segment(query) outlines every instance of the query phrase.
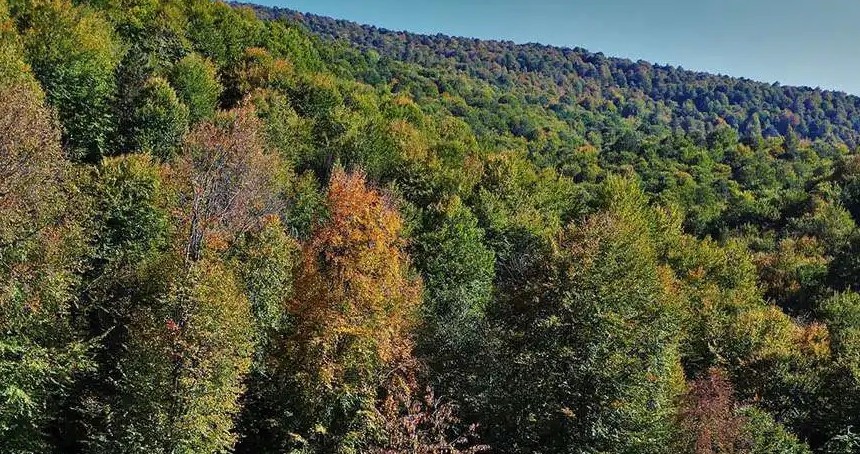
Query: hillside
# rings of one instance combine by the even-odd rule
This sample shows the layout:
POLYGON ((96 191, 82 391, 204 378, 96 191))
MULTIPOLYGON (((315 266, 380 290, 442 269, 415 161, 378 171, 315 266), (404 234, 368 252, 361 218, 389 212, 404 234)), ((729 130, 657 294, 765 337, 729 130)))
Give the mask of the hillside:
POLYGON ((723 122, 740 131, 743 136, 763 135, 769 137, 788 134, 790 129, 807 139, 838 139, 855 148, 860 137, 860 98, 843 93, 810 88, 766 84, 745 79, 688 71, 675 67, 609 57, 580 48, 562 48, 533 43, 517 44, 507 41, 492 41, 436 35, 431 36, 388 30, 286 9, 260 7, 256 9, 263 18, 289 18, 305 25, 314 33, 327 39, 340 39, 366 50, 373 50, 383 56, 428 67, 456 70, 504 89, 520 87, 545 95, 549 104, 574 105, 631 118, 649 127, 682 129, 688 132, 707 133, 723 122))
POLYGON ((853 149, 852 96, 771 85, 608 59, 579 50, 392 33, 307 15, 200 0, 0 0, 0 452, 19 453, 620 453, 686 454, 731 453, 853 454, 860 451, 860 157, 853 149), (831 134, 810 133, 810 126, 832 109, 831 134), (743 128, 749 118, 757 118, 762 128, 743 128))

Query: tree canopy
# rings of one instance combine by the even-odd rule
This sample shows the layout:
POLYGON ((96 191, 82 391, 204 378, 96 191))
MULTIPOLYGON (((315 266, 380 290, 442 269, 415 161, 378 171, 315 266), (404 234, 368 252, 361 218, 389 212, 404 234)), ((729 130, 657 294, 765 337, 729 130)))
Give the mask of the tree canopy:
POLYGON ((312 15, 205 0, 0 0, 0 451, 14 453, 70 452, 237 453, 851 453, 860 452, 860 204, 858 99, 845 94, 696 73, 573 49, 393 32, 312 15))

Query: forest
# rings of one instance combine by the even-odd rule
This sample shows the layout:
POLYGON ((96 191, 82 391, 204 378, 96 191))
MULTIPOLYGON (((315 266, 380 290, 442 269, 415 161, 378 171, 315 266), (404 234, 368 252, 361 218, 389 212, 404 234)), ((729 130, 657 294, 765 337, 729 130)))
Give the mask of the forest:
POLYGON ((208 0, 0 0, 0 453, 388 453, 860 454, 860 98, 842 93, 764 83, 612 58, 589 51, 389 31, 292 11, 208 0))
POLYGON ((791 131, 811 139, 838 139, 853 148, 858 144, 858 98, 844 93, 801 87, 784 86, 684 70, 676 67, 609 57, 580 48, 567 49, 532 43, 520 45, 510 42, 489 41, 436 35, 428 36, 387 30, 285 9, 256 7, 262 17, 273 18, 284 17, 302 23, 315 33, 329 39, 342 39, 386 57, 426 66, 457 70, 503 89, 522 87, 539 92, 534 101, 552 106, 555 111, 579 107, 630 119, 652 132, 678 130, 699 136, 707 134, 723 121, 748 137, 788 135, 791 131))

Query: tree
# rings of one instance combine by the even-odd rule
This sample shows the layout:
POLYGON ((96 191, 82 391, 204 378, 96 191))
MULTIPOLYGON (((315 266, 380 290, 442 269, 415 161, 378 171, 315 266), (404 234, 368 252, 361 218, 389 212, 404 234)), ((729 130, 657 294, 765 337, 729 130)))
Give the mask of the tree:
POLYGON ((41 90, 24 58, 23 44, 14 24, 9 15, 9 8, 6 0, 1 0, 0 5, 0 86, 25 85, 42 95, 41 90))
POLYGON ((253 350, 252 318, 248 301, 230 270, 216 261, 204 258, 186 266, 180 257, 168 255, 149 269, 145 281, 155 288, 141 298, 131 317, 125 355, 121 359, 123 374, 118 384, 120 395, 107 435, 95 444, 101 452, 115 452, 119 450, 142 450, 160 453, 183 452, 228 452, 234 443, 233 422, 238 412, 238 401, 243 389, 243 379, 250 367, 253 350))
POLYGON ((475 341, 484 318, 486 307, 490 300, 494 275, 494 253, 483 244, 484 232, 477 224, 477 220, 468 208, 456 196, 428 215, 426 231, 420 234, 416 240, 415 248, 416 266, 424 277, 425 291, 424 317, 429 338, 427 348, 434 354, 444 355, 450 350, 457 350, 475 341))
POLYGON ((856 378, 860 381, 860 309, 860 296, 852 291, 836 294, 822 302, 819 310, 830 330, 831 338, 831 345, 837 360, 846 366, 856 378))
MULTIPOLYGON (((171 166, 163 166, 160 180, 165 187, 155 192, 171 215, 166 244, 135 266, 127 291, 115 295, 117 305, 125 306, 119 326, 124 333, 117 362, 122 373, 116 378, 116 394, 107 398, 105 431, 94 436, 89 443, 106 453, 128 448, 158 452, 227 452, 237 439, 233 427, 256 345, 263 344, 255 329, 263 324, 269 289, 263 291, 242 278, 242 263, 233 267, 225 261, 225 253, 238 246, 244 235, 260 224, 260 217, 274 206, 275 175, 279 169, 277 161, 269 159, 260 143, 254 111, 246 109, 221 114, 211 122, 200 124, 186 139, 183 150, 171 166), (255 299, 253 307, 248 295, 255 299)), ((138 219, 147 209, 135 209, 127 219, 138 219)), ((136 188, 147 188, 141 180, 136 188)), ((247 265, 254 266, 250 256, 247 265)))
POLYGON ((763 139, 763 131, 759 115, 757 112, 750 115, 745 126, 744 137, 749 144, 759 144, 763 139))
POLYGON ((410 276, 401 236, 402 220, 381 193, 366 186, 363 175, 336 170, 331 179, 326 199, 329 215, 328 221, 317 228, 303 247, 301 263, 296 279, 294 296, 287 306, 296 323, 294 333, 283 340, 281 373, 290 374, 294 394, 289 397, 294 406, 284 415, 295 414, 282 425, 302 438, 286 443, 304 445, 313 450, 351 452, 371 446, 374 430, 379 430, 381 422, 376 409, 376 390, 386 376, 397 371, 397 363, 410 356, 412 342, 410 335, 420 300, 420 283, 410 276))
POLYGON ((272 446, 269 441, 278 435, 277 419, 283 416, 279 404, 284 390, 277 374, 277 340, 293 332, 295 321, 285 309, 287 301, 293 297, 293 282, 300 252, 298 242, 287 234, 278 217, 270 216, 265 219, 260 229, 249 232, 240 238, 230 258, 231 263, 237 271, 249 300, 253 321, 254 353, 250 372, 245 381, 246 389, 241 399, 241 412, 236 429, 239 443, 235 450, 239 452, 257 452, 272 446))
POLYGON ((41 452, 48 449, 46 435, 57 422, 74 375, 90 368, 88 346, 79 336, 70 314, 74 306, 81 262, 86 250, 85 233, 82 227, 86 215, 87 201, 79 192, 76 173, 64 161, 60 144, 60 134, 54 118, 43 104, 40 96, 27 86, 0 86, 0 353, 0 393, 3 397, 0 406, 0 450, 11 452, 41 452))
POLYGON ((68 1, 34 0, 16 18, 21 26, 25 26, 22 36, 25 46, 27 59, 46 93, 48 102, 56 109, 63 128, 63 138, 69 143, 70 153, 74 158, 94 162, 109 151, 115 127, 115 121, 111 110, 116 89, 114 75, 121 58, 121 52, 111 24, 100 14, 84 6, 74 6, 68 1))
MULTIPOLYGON (((853 443, 855 447, 858 443, 857 433, 851 434, 860 424, 860 400, 857 396, 860 389, 860 294, 848 291, 835 294, 821 302, 818 310, 829 329, 834 362, 831 388, 833 411, 827 415, 833 420, 829 423, 830 431, 828 444, 835 446, 849 446, 853 443)), ((832 452, 850 452, 848 449, 841 451, 834 448, 832 452)))
POLYGON ((806 444, 798 440, 796 436, 788 431, 768 413, 752 406, 745 406, 736 411, 744 420, 744 424, 741 430, 741 436, 744 442, 743 451, 752 454, 782 453, 791 454, 810 454, 811 450, 806 444))
POLYGON ((144 278, 144 270, 170 247, 173 229, 160 167, 150 155, 139 154, 105 158, 82 187, 93 203, 91 220, 87 225, 91 232, 82 278, 84 282, 76 309, 77 318, 87 338, 92 340, 95 367, 86 374, 79 374, 77 385, 70 394, 70 407, 63 417, 57 449, 68 451, 82 450, 84 446, 97 446, 111 435, 121 394, 116 385, 123 377, 129 339, 128 328, 137 315, 139 301, 151 286, 144 278))
POLYGON ((788 153, 796 153, 800 144, 800 139, 793 126, 789 125, 787 128, 784 139, 784 150, 788 153))
POLYGON ((195 51, 208 58, 221 68, 228 67, 238 61, 246 49, 255 46, 259 41, 264 30, 263 22, 257 19, 253 11, 246 7, 235 8, 225 3, 208 3, 194 1, 187 10, 187 20, 194 25, 188 29, 189 35, 193 43, 195 51))
POLYGON ((487 390, 490 400, 484 421, 492 421, 490 444, 513 449, 540 449, 550 452, 662 452, 675 434, 668 417, 675 412, 674 402, 682 384, 678 347, 678 303, 664 287, 665 271, 658 267, 644 196, 635 183, 613 176, 603 189, 604 210, 569 228, 562 241, 561 255, 556 258, 557 273, 518 301, 520 307, 500 329, 502 337, 494 355, 499 364, 490 379, 496 389, 487 390))
POLYGON ((176 184, 183 225, 188 233, 183 245, 186 262, 200 259, 205 241, 211 241, 210 247, 225 246, 256 225, 262 215, 275 211, 277 203, 275 194, 280 168, 277 156, 265 153, 261 140, 259 122, 252 108, 245 107, 218 115, 214 120, 199 125, 186 138, 182 151, 168 177, 176 184))
POLYGON ((170 72, 169 82, 175 89, 178 96, 189 109, 189 122, 193 125, 201 121, 212 117, 218 105, 218 100, 222 90, 221 84, 218 80, 215 66, 210 62, 195 52, 186 56, 176 63, 170 72))
POLYGON ((147 152, 158 158, 166 161, 174 156, 188 129, 189 119, 189 110, 178 98, 172 87, 163 78, 153 77, 147 81, 138 97, 137 104, 131 115, 131 141, 136 151, 147 152))
POLYGON ((291 81, 294 77, 294 72, 292 64, 286 60, 274 58, 267 49, 253 47, 246 49, 241 59, 235 63, 226 79, 227 88, 225 96, 229 102, 241 99, 258 89, 274 88, 285 90, 292 85, 291 81))
POLYGON ((477 397, 475 392, 480 386, 473 370, 485 344, 486 314, 492 298, 495 260, 494 254, 484 243, 484 231, 478 226, 477 219, 458 197, 454 198, 435 207, 427 214, 421 231, 417 232, 413 246, 416 267, 424 278, 425 290, 421 314, 423 323, 418 343, 418 350, 422 358, 426 358, 432 371, 431 379, 442 395, 455 396, 457 400, 469 400, 477 397))
POLYGON ((256 342, 255 367, 265 367, 269 347, 268 342, 279 334, 290 332, 294 321, 283 311, 286 303, 293 295, 293 275, 298 264, 299 245, 297 241, 286 233, 279 219, 275 216, 267 216, 258 230, 249 232, 239 239, 231 258, 241 278, 250 302, 255 325, 255 338, 256 342))
POLYGON ((733 387, 724 370, 712 368, 691 383, 682 401, 679 416, 681 431, 677 448, 679 452, 700 453, 747 453, 754 454, 777 453, 808 454, 812 451, 789 432, 769 414, 753 406, 742 406, 735 398, 733 387))
POLYGON ((743 452, 744 441, 742 431, 746 422, 742 416, 738 414, 733 388, 724 371, 713 368, 691 383, 685 396, 679 416, 682 430, 679 447, 680 451, 698 454, 709 454, 743 452))

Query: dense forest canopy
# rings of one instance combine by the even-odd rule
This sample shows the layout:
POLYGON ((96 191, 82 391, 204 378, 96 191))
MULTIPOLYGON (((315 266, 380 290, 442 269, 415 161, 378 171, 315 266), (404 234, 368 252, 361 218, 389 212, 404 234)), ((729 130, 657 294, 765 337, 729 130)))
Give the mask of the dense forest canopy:
POLYGON ((695 134, 706 134, 725 122, 745 137, 788 135, 792 131, 804 139, 838 139, 853 147, 858 144, 860 98, 840 92, 756 82, 746 79, 689 71, 676 67, 609 57, 580 48, 562 48, 534 43, 527 44, 446 36, 439 34, 430 36, 384 29, 281 8, 254 7, 264 18, 284 17, 303 23, 314 33, 328 39, 341 39, 385 57, 429 67, 458 71, 503 89, 523 87, 534 92, 536 101, 557 110, 577 107, 630 119, 650 131, 681 130, 695 134))
POLYGON ((0 0, 0 453, 478 453, 859 453, 860 439, 860 174, 858 98, 844 94, 771 85, 604 57, 581 50, 389 32, 316 16, 202 0, 0 0))

